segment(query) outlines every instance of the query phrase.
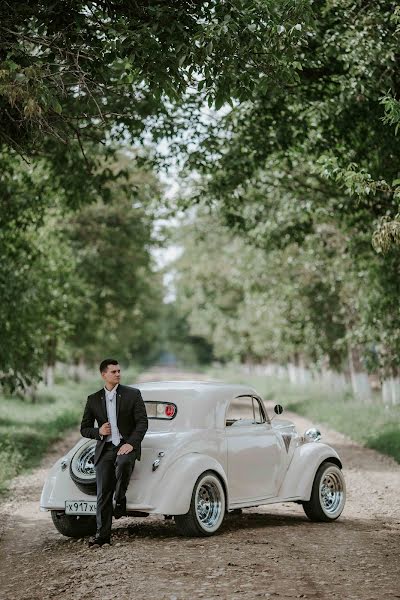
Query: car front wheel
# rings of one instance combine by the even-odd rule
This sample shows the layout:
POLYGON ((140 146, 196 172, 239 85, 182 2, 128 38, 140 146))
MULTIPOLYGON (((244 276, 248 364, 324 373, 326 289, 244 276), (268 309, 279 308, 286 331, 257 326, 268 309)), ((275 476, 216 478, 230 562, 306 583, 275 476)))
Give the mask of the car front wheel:
POLYGON ((314 481, 310 500, 302 502, 305 513, 311 521, 330 522, 336 520, 342 512, 346 501, 346 489, 344 477, 342 471, 336 464, 330 462, 326 462, 321 465, 317 471, 314 481))
POLYGON ((68 515, 63 512, 53 510, 51 514, 53 522, 57 530, 64 536, 75 538, 79 538, 95 534, 96 532, 96 517, 83 515, 68 515))
POLYGON ((225 510, 225 495, 223 486, 217 475, 211 471, 207 471, 201 475, 197 480, 193 490, 190 507, 188 513, 174 517, 179 534, 189 537, 198 536, 209 536, 215 533, 220 527, 224 518, 225 510))

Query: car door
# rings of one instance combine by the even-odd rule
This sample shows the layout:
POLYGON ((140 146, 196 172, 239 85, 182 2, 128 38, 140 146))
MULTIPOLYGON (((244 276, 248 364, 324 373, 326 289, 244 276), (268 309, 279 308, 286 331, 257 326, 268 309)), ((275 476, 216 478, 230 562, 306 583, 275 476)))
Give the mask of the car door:
POLYGON ((227 443, 228 482, 230 503, 238 503, 276 496, 280 484, 283 465, 282 441, 272 427, 258 398, 250 395, 242 395, 231 400, 226 413, 225 428, 227 443))

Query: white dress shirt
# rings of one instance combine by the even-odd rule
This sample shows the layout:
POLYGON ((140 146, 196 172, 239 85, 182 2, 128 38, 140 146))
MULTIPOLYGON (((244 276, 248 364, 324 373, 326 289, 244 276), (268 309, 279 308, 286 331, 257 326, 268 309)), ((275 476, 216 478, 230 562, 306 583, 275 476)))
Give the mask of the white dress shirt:
POLYGON ((106 441, 108 442, 112 441, 115 446, 119 444, 122 437, 118 429, 117 423, 116 408, 116 393, 118 384, 110 391, 104 387, 106 399, 107 418, 111 426, 111 433, 106 437, 106 441))

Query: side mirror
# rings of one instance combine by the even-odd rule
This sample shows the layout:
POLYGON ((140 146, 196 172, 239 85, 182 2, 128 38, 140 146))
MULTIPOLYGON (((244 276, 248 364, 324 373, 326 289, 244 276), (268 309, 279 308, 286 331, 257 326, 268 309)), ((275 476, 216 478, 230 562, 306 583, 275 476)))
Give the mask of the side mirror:
POLYGON ((283 407, 279 404, 278 404, 274 406, 274 411, 277 415, 281 415, 283 412, 283 407))

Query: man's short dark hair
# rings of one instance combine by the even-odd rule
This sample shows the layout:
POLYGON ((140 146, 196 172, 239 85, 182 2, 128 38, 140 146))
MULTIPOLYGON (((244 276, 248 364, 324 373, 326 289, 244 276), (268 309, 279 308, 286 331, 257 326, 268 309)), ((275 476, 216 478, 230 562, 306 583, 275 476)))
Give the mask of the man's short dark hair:
POLYGON ((102 373, 106 371, 109 365, 118 365, 119 363, 117 360, 113 359, 104 359, 100 364, 99 371, 100 369, 100 373, 102 373))

